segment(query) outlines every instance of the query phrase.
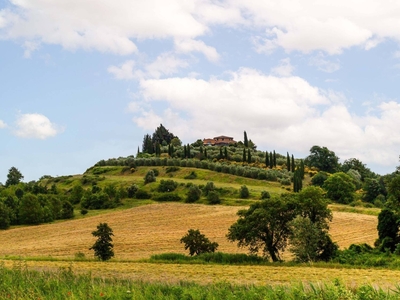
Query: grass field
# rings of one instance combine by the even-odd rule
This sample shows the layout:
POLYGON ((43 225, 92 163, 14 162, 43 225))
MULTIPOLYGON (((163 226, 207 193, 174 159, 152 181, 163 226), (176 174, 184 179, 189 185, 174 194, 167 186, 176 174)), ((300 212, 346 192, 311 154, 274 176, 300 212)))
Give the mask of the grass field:
MULTIPOLYGON (((0 232, 0 239, 4 242, 0 243, 0 257, 9 256, 47 256, 67 258, 73 258, 76 253, 81 252, 88 257, 92 256, 93 252, 87 249, 95 242, 91 233, 100 222, 106 222, 114 231, 114 238, 116 258, 122 260, 131 260, 147 258, 154 254, 169 252, 184 253, 183 245, 178 240, 191 228, 200 230, 211 240, 219 243, 219 251, 233 253, 243 253, 247 250, 237 248, 236 244, 228 242, 225 236, 231 224, 237 220, 236 212, 242 207, 232 206, 213 206, 196 204, 166 203, 164 204, 150 204, 129 209, 116 211, 58 223, 16 228, 0 232)), ((347 247, 353 243, 367 243, 372 245, 377 237, 377 218, 374 216, 344 212, 334 212, 331 227, 331 234, 334 241, 338 243, 340 247, 347 247)))
MULTIPOLYGON (((240 284, 274 284, 298 282, 328 282, 338 278, 349 285, 374 284, 381 286, 394 286, 397 278, 400 278, 400 271, 391 270, 306 267, 270 266, 249 266, 145 263, 136 260, 148 258, 152 255, 166 252, 185 253, 182 245, 178 240, 191 228, 200 229, 206 236, 220 244, 219 251, 233 253, 246 253, 246 249, 240 249, 233 243, 229 243, 225 237, 228 228, 237 219, 236 212, 242 207, 228 206, 211 206, 195 204, 165 203, 167 204, 150 204, 129 209, 116 211, 58 223, 16 228, 0 232, 0 257, 5 258, 4 262, 7 267, 12 267, 15 261, 6 259, 20 256, 27 259, 26 263, 28 267, 41 270, 56 270, 61 267, 71 266, 75 271, 90 272, 95 276, 127 278, 148 281, 158 281, 175 283, 183 280, 196 282, 202 284, 223 281, 240 284), (76 253, 81 252, 88 258, 93 258, 93 252, 87 249, 95 242, 91 233, 100 222, 106 222, 114 229, 115 259, 109 262, 83 261, 72 261, 76 253), (51 258, 62 259, 58 261, 51 258)), ((342 247, 347 247, 352 243, 373 243, 377 236, 376 230, 377 220, 375 216, 335 211, 331 229, 332 238, 342 247)))

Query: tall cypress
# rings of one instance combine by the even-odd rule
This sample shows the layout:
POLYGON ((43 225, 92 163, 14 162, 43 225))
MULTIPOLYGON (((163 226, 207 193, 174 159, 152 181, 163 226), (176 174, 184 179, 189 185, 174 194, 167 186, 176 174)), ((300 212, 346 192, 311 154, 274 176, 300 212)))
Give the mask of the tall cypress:
POLYGON ((290 171, 291 170, 291 166, 289 154, 287 151, 287 161, 286 166, 287 164, 287 170, 290 171))
POLYGON ((243 163, 246 162, 246 150, 247 149, 243 148, 243 163))
POLYGON ((269 160, 269 156, 268 151, 266 151, 265 162, 266 167, 269 167, 269 163, 270 165, 269 160))
POLYGON ((204 157, 207 158, 207 148, 205 148, 204 151, 204 157))
POLYGON ((273 154, 271 151, 270 154, 269 166, 272 170, 273 166, 273 154))
POLYGON ((228 151, 226 145, 224 148, 224 158, 227 159, 228 159, 228 151))
POLYGON ((187 158, 187 149, 185 144, 184 147, 184 158, 187 158))
POLYGON ((247 158, 249 165, 251 162, 251 154, 250 149, 248 149, 248 153, 247 158))
POLYGON ((248 145, 248 140, 246 131, 244 131, 244 145, 247 149, 248 145))
POLYGON ((291 160, 291 171, 294 172, 295 168, 295 163, 293 154, 292 153, 291 160))
POLYGON ((223 158, 222 147, 220 147, 219 150, 220 154, 219 152, 219 159, 222 159, 223 158))
POLYGON ((187 157, 190 158, 191 158, 190 147, 189 143, 188 145, 187 143, 187 157))
POLYGON ((305 171, 304 162, 301 158, 300 165, 300 175, 302 176, 300 176, 303 181, 304 178, 304 173, 305 171))
POLYGON ((274 149, 273 154, 273 164, 276 169, 277 164, 276 161, 276 153, 274 149))

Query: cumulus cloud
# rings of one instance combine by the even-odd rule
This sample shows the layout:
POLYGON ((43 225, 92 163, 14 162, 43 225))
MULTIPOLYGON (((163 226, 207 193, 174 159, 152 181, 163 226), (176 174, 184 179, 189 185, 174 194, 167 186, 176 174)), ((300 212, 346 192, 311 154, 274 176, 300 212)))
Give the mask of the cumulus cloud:
POLYGON ((176 48, 178 52, 186 53, 195 52, 199 52, 203 54, 208 60, 214 62, 218 61, 220 57, 218 53, 214 47, 208 46, 203 42, 201 41, 190 39, 181 40, 177 39, 175 42, 176 48))
POLYGON ((4 121, 0 120, 0 129, 7 127, 7 125, 4 121))
POLYGON ((290 58, 286 58, 281 60, 279 65, 276 67, 272 68, 271 73, 275 75, 282 76, 290 76, 294 70, 294 68, 291 64, 290 62, 290 58))
POLYGON ((41 139, 43 140, 48 138, 53 137, 62 131, 58 126, 53 123, 51 123, 49 119, 45 116, 41 114, 21 114, 17 117, 16 124, 16 128, 14 132, 15 135, 22 138, 30 138, 41 139))
POLYGON ((128 60, 118 67, 116 66, 111 66, 107 69, 109 73, 113 74, 116 79, 127 80, 132 79, 135 77, 133 72, 133 68, 135 64, 136 63, 132 60, 128 60))
POLYGON ((230 135, 240 140, 244 129, 261 149, 278 149, 295 151, 305 156, 313 145, 326 146, 334 151, 343 159, 356 157, 367 163, 378 163, 382 165, 396 165, 398 154, 394 153, 400 148, 400 134, 397 129, 400 125, 400 104, 393 101, 382 102, 376 107, 377 112, 374 116, 352 114, 347 106, 347 101, 342 94, 316 88, 303 79, 295 76, 281 77, 270 76, 251 69, 241 69, 232 73, 230 79, 224 80, 213 78, 207 80, 188 78, 148 79, 140 82, 143 99, 150 105, 149 109, 136 110, 134 120, 137 125, 144 128, 149 124, 164 123, 169 115, 173 115, 177 123, 173 126, 169 125, 172 131, 181 133, 180 137, 189 139, 195 137, 203 138, 223 134, 230 135), (171 110, 156 113, 151 107, 161 101, 167 103, 171 110))
POLYGON ((317 56, 312 57, 309 62, 311 66, 312 65, 315 66, 320 70, 324 72, 331 73, 332 73, 340 69, 340 64, 337 60, 336 62, 326 59, 325 59, 324 55, 320 52, 317 56))

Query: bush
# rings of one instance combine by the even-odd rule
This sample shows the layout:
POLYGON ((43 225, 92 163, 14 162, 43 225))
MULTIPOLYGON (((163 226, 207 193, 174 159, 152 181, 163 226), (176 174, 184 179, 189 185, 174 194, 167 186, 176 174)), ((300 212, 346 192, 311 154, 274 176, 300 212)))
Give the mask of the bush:
POLYGON ((207 194, 211 191, 214 191, 216 187, 215 186, 213 182, 207 182, 206 186, 202 189, 204 195, 207 196, 209 195, 207 194))
POLYGON ((159 185, 157 189, 158 192, 171 192, 173 191, 177 188, 178 184, 178 183, 172 180, 161 180, 159 185))
POLYGON ((149 170, 145 176, 144 179, 144 183, 147 184, 153 182, 157 181, 156 180, 156 176, 153 170, 149 170))
POLYGON ((261 194, 261 199, 269 199, 271 197, 269 192, 267 191, 262 191, 261 194))
POLYGON ((189 229, 187 234, 181 238, 180 242, 185 244, 185 250, 189 250, 190 257, 191 256, 195 255, 194 254, 198 255, 204 253, 215 252, 217 249, 219 245, 215 242, 211 242, 204 234, 201 234, 199 230, 197 230, 189 229))
POLYGON ((138 199, 151 199, 152 195, 148 192, 144 190, 140 189, 136 191, 135 197, 138 199))
POLYGON ((156 196, 152 198, 156 201, 162 201, 166 202, 173 201, 180 201, 183 199, 178 194, 174 193, 164 193, 162 194, 156 195, 156 196))
POLYGON ((214 191, 210 191, 207 196, 208 203, 212 205, 216 204, 220 204, 221 202, 221 200, 220 200, 218 192, 214 191))
POLYGON ((168 173, 175 172, 180 170, 180 168, 176 166, 170 166, 166 168, 166 173, 168 173))
POLYGON ((192 203, 200 199, 201 193, 201 191, 197 185, 191 185, 189 188, 189 189, 186 200, 187 203, 192 203))
POLYGON ((135 195, 139 188, 136 184, 132 184, 131 186, 127 188, 127 194, 128 198, 133 198, 135 195))
POLYGON ((80 212, 82 216, 83 215, 86 215, 88 213, 88 209, 84 208, 82 208, 80 212))
POLYGON ((184 179, 196 179, 197 178, 197 174, 194 172, 196 171, 192 171, 189 175, 185 176, 184 179))
POLYGON ((250 195, 249 190, 246 185, 243 185, 240 189, 239 193, 240 197, 240 198, 245 199, 249 198, 250 195))

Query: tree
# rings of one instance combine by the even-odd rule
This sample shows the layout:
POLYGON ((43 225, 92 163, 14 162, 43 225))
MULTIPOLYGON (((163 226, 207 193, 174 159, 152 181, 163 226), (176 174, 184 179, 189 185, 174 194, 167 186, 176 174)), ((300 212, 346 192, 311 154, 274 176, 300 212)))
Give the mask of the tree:
POLYGON ((275 262, 280 260, 280 252, 285 250, 289 236, 291 232, 289 223, 296 217, 298 204, 296 199, 293 195, 285 194, 277 198, 268 198, 259 202, 252 204, 249 209, 241 210, 237 213, 240 218, 229 228, 227 236, 228 240, 232 242, 237 241, 239 247, 248 247, 250 252, 256 254, 261 250, 264 256, 269 257, 275 262))
POLYGON ((269 157, 268 151, 266 151, 265 163, 266 167, 269 167, 270 166, 269 157))
POLYGON ((328 207, 328 203, 324 196, 324 190, 319 187, 312 186, 308 186, 303 189, 298 193, 298 197, 300 209, 300 214, 302 217, 306 217, 310 219, 312 223, 317 223, 320 228, 329 229, 328 222, 332 220, 332 212, 328 207))
POLYGON ((361 176, 361 180, 363 181, 367 178, 370 178, 374 176, 374 173, 364 164, 359 160, 355 158, 351 158, 344 161, 341 167, 341 170, 346 173, 347 172, 351 169, 358 171, 358 172, 361 176))
POLYGON ((0 229, 7 229, 10 227, 11 221, 11 209, 1 201, 0 202, 0 229))
POLYGON ((249 198, 250 195, 249 190, 246 185, 245 185, 241 186, 241 187, 239 191, 240 198, 245 199, 249 198))
POLYGON ((323 171, 319 171, 317 174, 312 177, 311 181, 312 185, 318 186, 322 187, 324 183, 328 177, 328 175, 327 173, 323 171))
POLYGON ((389 209, 385 208, 380 213, 378 216, 378 224, 377 228, 378 230, 378 239, 375 244, 380 246, 381 250, 385 250, 385 248, 389 248, 392 253, 396 247, 396 245, 399 241, 399 224, 398 220, 399 218, 396 213, 389 209))
POLYGON ((16 185, 21 182, 21 181, 24 177, 20 171, 16 168, 15 167, 11 167, 9 170, 7 177, 7 179, 5 185, 7 187, 12 185, 16 185))
POLYGON ((274 149, 273 154, 273 165, 276 169, 277 164, 276 153, 274 149))
POLYGON ((246 131, 244 131, 244 141, 243 141, 245 148, 249 148, 247 147, 249 146, 248 139, 246 131))
POLYGON ((113 230, 109 227, 107 223, 101 223, 97 226, 97 230, 92 232, 92 235, 97 238, 96 242, 88 249, 90 250, 94 250, 94 256, 98 258, 100 260, 105 261, 111 259, 114 255, 113 246, 112 242, 113 230))
POLYGON ((20 202, 19 209, 19 219, 21 224, 39 224, 42 222, 43 216, 43 211, 39 201, 38 200, 36 196, 30 193, 25 193, 20 202))
POLYGON ((310 154, 305 160, 306 165, 317 168, 321 171, 324 171, 330 173, 335 173, 339 166, 338 160, 339 162, 339 158, 335 155, 335 152, 329 150, 327 147, 313 146, 310 150, 310 154))
POLYGON ((243 155, 242 159, 243 163, 246 162, 246 148, 243 148, 243 155))
POLYGON ((170 144, 173 139, 176 138, 173 133, 169 132, 161 123, 160 126, 156 128, 156 129, 152 136, 152 142, 155 146, 156 143, 159 143, 161 145, 166 145, 170 144))
POLYGON ((352 182, 351 177, 346 174, 342 172, 338 172, 328 177, 325 181, 322 187, 327 191, 327 197, 336 202, 344 204, 348 204, 354 200, 354 196, 355 186, 352 182))
POLYGON ((145 153, 153 154, 154 152, 154 146, 152 142, 151 136, 148 134, 147 134, 144 136, 142 148, 142 152, 145 153))
POLYGON ((289 154, 287 151, 287 159, 286 166, 288 171, 291 171, 291 163, 289 154))
POLYGON ((199 230, 189 229, 187 234, 180 239, 180 242, 185 244, 185 250, 189 249, 189 252, 190 256, 197 255, 204 253, 208 253, 216 251, 219 245, 215 242, 211 242, 204 234, 201 234, 199 230))
POLYGON ((373 203, 377 196, 381 194, 382 193, 381 188, 381 186, 378 180, 369 178, 366 178, 366 179, 363 186, 364 193, 363 196, 363 200, 367 202, 373 203))
MULTIPOLYGON (((294 155, 292 153, 291 158, 291 171, 294 172, 296 168, 295 167, 294 155)), ((300 177, 302 178, 300 179, 303 179, 304 175, 300 177)), ((300 173, 301 171, 301 165, 300 167, 300 173)), ((300 174, 301 176, 301 173, 300 174)))
POLYGON ((196 185, 191 185, 187 194, 186 202, 188 203, 192 203, 200 199, 201 193, 201 192, 200 188, 196 185))
POLYGON ((248 149, 247 160, 250 165, 251 162, 251 154, 250 149, 248 149))
POLYGON ((64 201, 63 205, 62 203, 61 215, 61 219, 70 219, 74 217, 74 211, 73 207, 69 201, 64 201))

